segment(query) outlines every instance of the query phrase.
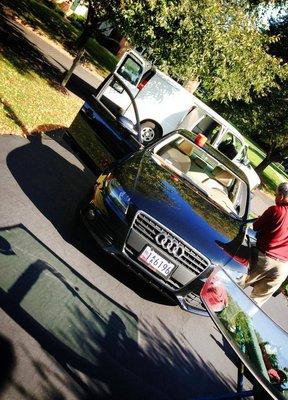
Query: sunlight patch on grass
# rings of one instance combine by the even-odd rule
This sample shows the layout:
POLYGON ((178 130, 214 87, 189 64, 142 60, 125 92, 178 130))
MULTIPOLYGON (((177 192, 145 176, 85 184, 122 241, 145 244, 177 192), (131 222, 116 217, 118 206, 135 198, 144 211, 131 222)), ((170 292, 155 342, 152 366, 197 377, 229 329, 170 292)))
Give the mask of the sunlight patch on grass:
MULTIPOLYGON (((75 27, 72 22, 43 3, 36 0, 21 0, 21 2, 16 2, 13 0, 5 0, 5 5, 6 9, 9 8, 10 12, 16 16, 25 24, 29 25, 49 38, 60 45, 74 57, 77 47, 76 42, 82 31, 75 27)), ((90 38, 85 47, 87 51, 85 58, 89 68, 89 63, 93 66, 100 75, 104 77, 111 71, 114 69, 118 61, 116 57, 108 50, 99 44, 96 39, 90 38)), ((3 4, 1 9, 2 0, 0 0, 0 9, 3 13, 3 4)))
POLYGON ((3 58, 0 61, 0 134, 26 134, 38 130, 48 131, 48 125, 50 130, 59 127, 68 127, 71 123, 81 106, 83 102, 78 98, 69 94, 62 93, 46 80, 32 71, 21 74, 7 59, 3 58))
MULTIPOLYGON (((263 181, 266 190, 270 193, 274 194, 277 187, 281 182, 287 181, 287 174, 283 171, 281 169, 277 164, 272 163, 263 171, 263 181)), ((265 152, 252 142, 246 138, 249 147, 248 152, 248 156, 251 163, 254 168, 263 160, 265 156, 265 152)))

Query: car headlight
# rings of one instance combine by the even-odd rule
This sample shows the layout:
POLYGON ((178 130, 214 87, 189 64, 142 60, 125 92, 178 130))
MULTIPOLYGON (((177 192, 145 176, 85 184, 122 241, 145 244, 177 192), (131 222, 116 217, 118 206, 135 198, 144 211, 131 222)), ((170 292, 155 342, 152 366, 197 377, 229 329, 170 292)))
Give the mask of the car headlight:
POLYGON ((111 178, 113 179, 108 179, 106 183, 107 185, 106 187, 107 193, 110 199, 115 205, 117 208, 121 209, 123 213, 127 212, 130 201, 130 198, 116 178, 111 178))

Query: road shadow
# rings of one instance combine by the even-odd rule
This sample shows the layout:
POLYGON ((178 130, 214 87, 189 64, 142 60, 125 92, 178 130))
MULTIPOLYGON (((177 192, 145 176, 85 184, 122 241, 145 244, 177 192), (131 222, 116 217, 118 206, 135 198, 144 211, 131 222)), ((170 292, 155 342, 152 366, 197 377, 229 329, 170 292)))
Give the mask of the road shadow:
POLYGON ((13 371, 15 367, 16 363, 16 358, 13 344, 8 338, 1 334, 0 335, 0 398, 7 385, 11 384, 13 371))
MULTIPOLYGON (((159 317, 153 324, 149 319, 142 320, 140 324, 135 314, 113 300, 78 274, 23 226, 1 228, 0 234, 4 251, 0 254, 0 305, 7 314, 42 346, 70 378, 66 379, 58 375, 56 379, 49 367, 33 358, 29 352, 25 352, 27 358, 31 360, 39 379, 41 379, 46 392, 44 398, 69 400, 59 388, 61 380, 65 381, 65 386, 78 400, 107 399, 143 400, 188 399, 205 394, 231 391, 233 382, 198 354, 185 336, 172 331, 159 317)), ((41 400, 34 394, 32 389, 14 380, 13 385, 23 398, 41 400)))
MULTIPOLYGON (((23 191, 30 200, 37 208, 53 225, 62 237, 99 266, 143 298, 163 304, 176 305, 173 301, 164 296, 141 280, 111 256, 106 253, 98 246, 84 227, 75 216, 79 204, 95 184, 96 178, 87 168, 81 169, 68 161, 49 146, 47 141, 38 134, 28 136, 23 146, 17 148, 9 153, 6 160, 8 168, 23 191)), ((57 138, 58 143, 63 143, 63 139, 57 138)))
POLYGON ((13 176, 23 191, 47 219, 51 221, 60 234, 67 240, 71 239, 71 225, 76 208, 81 199, 95 182, 94 176, 85 170, 83 171, 79 168, 68 161, 46 144, 40 134, 29 135, 24 146, 19 147, 8 154, 6 162, 13 176))

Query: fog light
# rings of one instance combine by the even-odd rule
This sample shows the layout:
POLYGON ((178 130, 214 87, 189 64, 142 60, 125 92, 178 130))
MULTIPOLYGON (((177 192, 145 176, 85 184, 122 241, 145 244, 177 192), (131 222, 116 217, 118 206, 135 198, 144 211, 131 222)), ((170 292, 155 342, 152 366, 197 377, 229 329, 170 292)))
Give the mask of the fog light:
POLYGON ((87 217, 89 220, 93 220, 95 217, 95 213, 93 209, 89 209, 87 212, 87 217))

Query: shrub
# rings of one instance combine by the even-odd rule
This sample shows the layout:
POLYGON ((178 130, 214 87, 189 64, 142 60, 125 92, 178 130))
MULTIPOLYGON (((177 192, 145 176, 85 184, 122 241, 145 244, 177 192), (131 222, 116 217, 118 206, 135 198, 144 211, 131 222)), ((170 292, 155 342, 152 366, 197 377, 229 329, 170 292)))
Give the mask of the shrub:
POLYGON ((59 14, 59 15, 64 16, 65 16, 65 14, 63 10, 58 6, 59 5, 53 2, 55 1, 49 0, 43 0, 43 4, 49 8, 53 10, 59 14))
POLYGON ((73 13, 69 16, 68 17, 69 20, 74 27, 80 30, 84 30, 83 29, 85 25, 86 18, 84 17, 73 13))

